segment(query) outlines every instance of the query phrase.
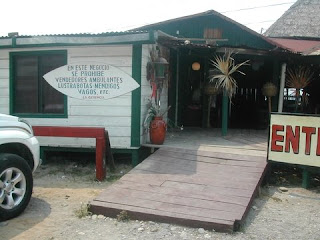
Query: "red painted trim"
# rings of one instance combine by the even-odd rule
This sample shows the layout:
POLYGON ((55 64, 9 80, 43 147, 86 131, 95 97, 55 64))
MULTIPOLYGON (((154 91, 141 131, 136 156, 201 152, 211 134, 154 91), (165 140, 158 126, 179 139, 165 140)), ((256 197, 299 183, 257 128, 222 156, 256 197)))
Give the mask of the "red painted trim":
POLYGON ((103 137, 104 135, 105 130, 104 128, 90 127, 70 127, 50 126, 33 126, 33 130, 35 135, 38 136, 48 136, 69 137, 90 138, 103 137))
POLYGON ((96 138, 96 178, 100 181, 105 180, 106 172, 106 155, 105 157, 106 149, 106 137, 108 137, 108 134, 105 128, 89 127, 71 127, 49 126, 33 126, 34 135, 37 136, 61 137, 65 137, 88 138, 96 138))

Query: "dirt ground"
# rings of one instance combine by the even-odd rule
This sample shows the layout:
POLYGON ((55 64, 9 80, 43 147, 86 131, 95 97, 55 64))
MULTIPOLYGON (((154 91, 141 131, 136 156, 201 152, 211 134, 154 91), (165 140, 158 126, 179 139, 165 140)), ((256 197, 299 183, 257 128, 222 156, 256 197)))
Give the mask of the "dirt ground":
POLYGON ((233 239, 237 240, 244 239, 320 239, 320 187, 314 187, 308 190, 301 188, 299 183, 300 179, 295 173, 289 180, 279 171, 273 172, 273 185, 264 185, 259 196, 255 200, 252 208, 247 216, 245 224, 240 231, 232 234, 218 233, 212 229, 210 231, 154 222, 144 222, 132 220, 125 222, 94 215, 78 218, 86 215, 86 204, 107 187, 131 169, 129 164, 117 164, 117 171, 109 176, 108 180, 101 183, 94 181, 94 164, 65 161, 54 161, 40 167, 34 175, 34 190, 32 198, 28 207, 22 215, 14 219, 4 222, 0 222, 0 239, 22 239, 26 240, 31 239, 51 240, 56 239, 83 239, 90 240, 109 239, 113 240, 120 239, 137 239, 141 240, 150 239, 233 239))

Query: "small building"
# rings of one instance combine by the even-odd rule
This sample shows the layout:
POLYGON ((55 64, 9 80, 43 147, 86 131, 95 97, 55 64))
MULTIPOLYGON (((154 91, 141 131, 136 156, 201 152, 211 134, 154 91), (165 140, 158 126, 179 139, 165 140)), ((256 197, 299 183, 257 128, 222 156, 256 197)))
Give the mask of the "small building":
MULTIPOLYGON (((137 32, 107 33, 95 35, 87 34, 61 35, 33 36, 21 36, 1 37, 0 42, 0 112, 20 116, 29 120, 33 126, 82 126, 89 127, 104 126, 108 131, 112 148, 125 153, 136 153, 140 147, 142 140, 141 120, 144 116, 147 106, 145 100, 151 94, 150 86, 146 79, 146 66, 149 59, 149 44, 155 44, 154 32, 137 32), (43 75, 61 66, 81 62, 93 62, 109 64, 117 68, 119 72, 123 72, 135 79, 140 86, 133 91, 107 100, 82 100, 70 97, 58 91, 52 87, 43 79, 43 75)), ((70 148, 91 148, 95 146, 95 139, 38 137, 42 146, 70 148)))
MULTIPOLYGON (((47 35, 39 36, 20 36, 16 34, 0 38, 0 112, 27 118, 33 126, 83 126, 87 127, 102 126, 108 130, 112 149, 116 152, 128 153, 132 154, 134 164, 138 162, 139 149, 148 139, 143 123, 147 113, 149 101, 155 90, 148 75, 148 65, 152 60, 152 52, 156 52, 169 63, 165 78, 157 88, 158 94, 161 94, 161 108, 165 109, 170 105, 168 120, 172 126, 201 127, 234 128, 266 128, 267 111, 267 101, 261 90, 266 81, 279 85, 281 73, 281 65, 290 51, 273 41, 214 11, 205 12, 146 26, 126 32, 115 32, 96 34, 47 35), (134 79, 139 86, 131 91, 105 99, 74 98, 57 90, 45 81, 43 76, 49 72, 65 65, 78 65, 89 65, 93 63, 108 65, 116 69, 116 74, 123 74, 134 79), (241 69, 246 75, 236 74, 238 87, 234 99, 230 102, 219 93, 211 97, 205 93, 213 67, 210 62, 214 57, 227 51, 233 51, 236 63, 249 60, 250 64, 241 69)), ((91 148, 96 145, 92 139, 39 137, 41 146, 71 148, 91 148)), ((277 111, 277 96, 273 102, 273 109, 277 111)), ((90 75, 86 75, 86 81, 92 80, 90 75)), ((124 77, 123 85, 127 84, 124 77)))

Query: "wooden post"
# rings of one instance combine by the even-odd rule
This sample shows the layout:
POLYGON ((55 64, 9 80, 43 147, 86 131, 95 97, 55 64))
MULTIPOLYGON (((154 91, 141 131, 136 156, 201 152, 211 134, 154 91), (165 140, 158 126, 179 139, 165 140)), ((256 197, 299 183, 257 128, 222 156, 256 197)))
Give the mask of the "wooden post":
POLYGON ((268 105, 269 115, 272 111, 272 106, 271 97, 267 97, 268 99, 268 105))
POLYGON ((106 142, 105 137, 97 137, 96 140, 96 176, 97 180, 101 181, 105 179, 106 173, 106 142))
POLYGON ((227 135, 228 123, 228 99, 229 101, 227 93, 224 91, 222 99, 222 136, 226 136, 227 135))
POLYGON ((211 126, 210 122, 211 112, 211 103, 212 95, 208 95, 208 110, 207 119, 207 123, 206 125, 208 125, 205 127, 210 128, 211 126))

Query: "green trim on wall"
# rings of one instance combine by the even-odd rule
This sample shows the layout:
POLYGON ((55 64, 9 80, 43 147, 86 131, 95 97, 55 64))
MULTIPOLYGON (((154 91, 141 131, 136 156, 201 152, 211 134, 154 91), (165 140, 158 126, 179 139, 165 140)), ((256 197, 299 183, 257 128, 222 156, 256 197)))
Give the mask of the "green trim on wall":
MULTIPOLYGON (((97 152, 95 147, 91 148, 87 147, 86 148, 72 147, 63 147, 45 146, 41 146, 40 149, 40 156, 44 165, 46 162, 46 155, 45 153, 50 151, 52 152, 56 151, 57 152, 68 152, 87 153, 93 153, 97 152)), ((111 148, 112 155, 113 154, 118 153, 131 155, 131 162, 132 166, 136 166, 140 161, 140 150, 138 149, 125 149, 111 148)))
POLYGON ((0 49, 21 48, 48 47, 55 47, 78 46, 108 45, 137 44, 151 44, 155 42, 155 35, 154 31, 148 32, 147 31, 143 32, 139 31, 139 32, 110 33, 100 34, 84 34, 62 35, 38 36, 19 36, 12 38, 11 45, 0 45, 0 49))
POLYGON ((10 114, 13 115, 26 118, 67 118, 68 116, 68 110, 67 97, 68 96, 64 95, 64 113, 62 114, 44 114, 38 113, 34 114, 24 113, 15 113, 14 108, 15 91, 13 90, 15 89, 14 82, 14 71, 15 73, 14 64, 14 59, 13 61, 14 56, 28 56, 28 55, 32 56, 37 55, 37 56, 53 54, 63 54, 65 58, 64 59, 64 64, 67 64, 68 55, 67 50, 48 50, 44 51, 32 51, 14 52, 10 52, 9 55, 9 65, 10 63, 9 78, 10 83, 9 85, 10 89, 9 104, 10 114))
POLYGON ((60 43, 40 44, 30 44, 18 45, 14 47, 10 46, 0 46, 0 49, 9 49, 16 48, 14 49, 25 48, 30 48, 49 47, 67 47, 80 46, 78 47, 85 46, 92 46, 111 45, 121 45, 140 44, 152 44, 156 43, 152 40, 147 40, 145 41, 140 41, 124 42, 120 42, 100 43, 78 43, 80 44, 72 43, 60 43))
POLYGON ((176 104, 177 93, 176 95, 177 79, 178 74, 177 71, 178 67, 177 64, 178 52, 174 50, 170 50, 170 63, 172 71, 171 74, 171 79, 170 86, 168 89, 168 98, 169 104, 171 107, 169 112, 168 113, 168 117, 172 123, 176 123, 177 122, 176 115, 177 107, 179 107, 176 104))
POLYGON ((65 57, 66 64, 67 62, 67 50, 46 50, 40 51, 42 50, 38 50, 36 51, 28 51, 10 52, 10 57, 13 56, 17 55, 21 56, 21 55, 25 56, 32 55, 41 55, 58 54, 64 54, 66 58, 65 57))
POLYGON ((141 122, 140 118, 141 118, 141 78, 142 56, 142 45, 140 44, 138 45, 133 45, 132 54, 132 76, 140 86, 139 88, 135 89, 132 93, 131 115, 131 147, 140 147, 140 138, 141 122))

